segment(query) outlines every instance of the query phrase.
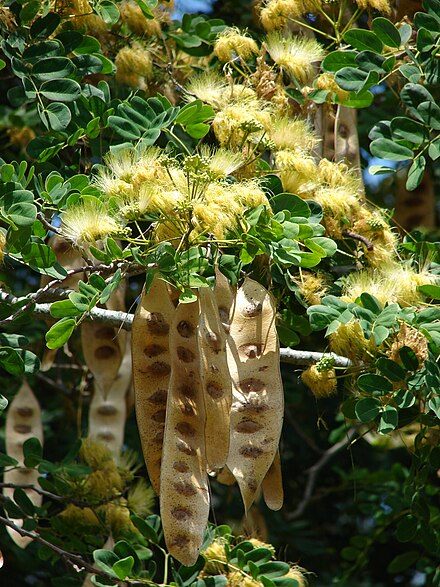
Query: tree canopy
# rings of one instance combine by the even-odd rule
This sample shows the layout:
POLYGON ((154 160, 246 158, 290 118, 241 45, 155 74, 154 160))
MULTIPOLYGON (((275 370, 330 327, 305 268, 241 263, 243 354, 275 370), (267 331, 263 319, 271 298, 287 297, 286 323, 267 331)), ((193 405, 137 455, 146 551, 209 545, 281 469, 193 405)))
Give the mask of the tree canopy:
POLYGON ((4 577, 13 586, 149 585, 185 587, 440 586, 439 432, 440 404, 440 250, 437 224, 440 144, 440 0, 280 0, 215 2, 209 14, 191 13, 179 18, 172 0, 6 0, 0 8, 0 136, 0 407, 2 422, 0 544, 4 577))

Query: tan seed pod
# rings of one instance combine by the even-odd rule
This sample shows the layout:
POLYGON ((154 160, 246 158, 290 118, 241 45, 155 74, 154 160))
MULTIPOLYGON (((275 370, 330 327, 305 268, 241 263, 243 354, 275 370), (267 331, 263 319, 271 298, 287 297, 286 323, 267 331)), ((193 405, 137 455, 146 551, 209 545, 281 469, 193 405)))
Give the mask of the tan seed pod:
POLYGON ((177 307, 170 333, 171 374, 167 404, 161 475, 160 507, 166 545, 170 554, 186 566, 192 566, 198 557, 208 519, 210 505, 205 450, 205 417, 202 386, 200 374, 200 359, 198 334, 199 312, 198 302, 187 304, 181 304, 177 307))
POLYGON ((114 456, 119 455, 123 444, 127 411, 126 396, 132 380, 131 344, 127 344, 119 372, 113 383, 105 395, 95 386, 93 397, 89 409, 89 437, 95 438, 104 443, 114 456))
POLYGON ((160 468, 163 442, 166 406, 171 369, 169 346, 170 327, 174 317, 176 310, 170 298, 166 283, 156 275, 147 294, 143 292, 133 320, 132 329, 132 345, 133 383, 135 394, 135 407, 139 433, 144 457, 151 483, 156 493, 160 493, 160 468))
POLYGON ((216 266, 215 273, 215 277, 214 294, 221 322, 226 333, 230 333, 230 324, 232 320, 235 309, 236 292, 231 286, 225 275, 216 266))
POLYGON ((280 370, 279 343, 275 326, 276 309, 272 297, 265 288, 247 277, 238 291, 234 315, 231 323, 228 350, 228 362, 233 385, 233 400, 231 412, 231 427, 230 450, 227 464, 238 482, 246 511, 248 511, 263 480, 274 459, 279 443, 283 419, 283 391, 280 370))
MULTIPOLYGON (((7 454, 18 461, 19 468, 4 472, 4 482, 20 485, 29 485, 38 486, 39 472, 35 469, 31 469, 24 466, 23 444, 26 440, 35 437, 43 444, 43 430, 41 418, 41 411, 38 401, 28 384, 25 380, 9 407, 6 418, 6 435, 5 442, 7 454)), ((26 548, 32 540, 28 537, 22 536, 11 528, 7 527, 8 532, 14 542, 21 548, 26 548)), ((42 503, 42 496, 31 489, 25 489, 26 494, 35 506, 39 507, 42 503)), ((4 496, 13 499, 14 488, 3 488, 4 496)), ((23 521, 18 519, 13 521, 17 526, 21 527, 23 521)))
POLYGON ((231 486, 235 484, 236 480, 234 476, 230 470, 226 465, 216 476, 216 480, 220 483, 227 486, 231 486))
POLYGON ((262 483, 263 498, 268 508, 274 511, 278 511, 282 507, 284 499, 281 464, 279 451, 277 451, 274 460, 269 469, 262 483))
POLYGON ((227 361, 226 342, 226 333, 222 325, 219 314, 214 292, 211 288, 200 288, 199 293, 200 316, 199 327, 199 340, 201 364, 201 371, 206 418, 205 432, 206 450, 206 457, 208 470, 215 471, 222 469, 226 462, 229 451, 230 412, 232 400, 232 385, 227 361))

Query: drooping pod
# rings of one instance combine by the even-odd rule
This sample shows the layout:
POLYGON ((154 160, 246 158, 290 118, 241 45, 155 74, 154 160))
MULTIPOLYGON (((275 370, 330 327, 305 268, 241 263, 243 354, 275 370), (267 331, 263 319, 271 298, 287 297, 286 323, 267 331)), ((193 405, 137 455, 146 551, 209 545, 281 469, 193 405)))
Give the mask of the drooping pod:
POLYGON ((283 390, 280 372, 279 343, 275 325, 276 310, 274 302, 268 291, 258 283, 247 277, 237 293, 235 311, 230 327, 230 336, 228 340, 228 363, 233 385, 233 400, 231 412, 231 427, 230 450, 227 463, 239 485, 246 511, 248 511, 263 480, 274 459, 278 448, 283 419, 283 390))
MULTIPOLYGON (((19 464, 17 469, 4 472, 4 482, 20 485, 29 485, 38 486, 39 472, 35 469, 31 469, 24 466, 23 444, 27 439, 35 437, 43 444, 43 431, 40 406, 32 390, 25 380, 11 403, 6 418, 6 435, 5 442, 7 454, 17 460, 19 464)), ((8 532, 14 542, 21 548, 26 548, 32 540, 7 527, 8 532)), ((38 507, 42 505, 42 496, 31 489, 25 489, 26 494, 34 505, 38 507)), ((3 488, 3 496, 13 498, 14 488, 3 488)), ((23 521, 19 519, 13 521, 17 526, 21 527, 23 521)))
POLYGON ((156 275, 147 294, 143 292, 133 320, 132 329, 132 347, 133 381, 135 396, 135 405, 136 415, 143 453, 151 484, 156 493, 160 493, 160 472, 167 398, 171 369, 171 364, 169 348, 170 327, 176 311, 175 307, 171 300, 166 283, 156 275))
POLYGON ((189 566, 195 563, 201 547, 208 518, 210 505, 205 450, 205 417, 202 384, 200 373, 200 359, 198 334, 199 312, 198 302, 181 304, 177 307, 170 334, 171 375, 167 403, 164 442, 162 458, 160 504, 162 521, 166 545, 169 552, 184 565, 189 566))
POLYGON ((272 463, 262 483, 263 498, 268 508, 274 511, 278 511, 283 505, 284 498, 281 463, 279 450, 278 450, 272 463))
POLYGON ((126 396, 131 385, 132 377, 131 344, 126 344, 126 348, 119 372, 110 388, 105 394, 101 393, 100 389, 95 388, 89 410, 89 432, 88 436, 96 439, 104 443, 114 456, 119 455, 124 441, 125 424, 127 415, 127 407, 126 396))
POLYGON ((227 361, 226 340, 226 334, 221 321, 213 290, 208 287, 199 289, 200 318, 199 323, 199 338, 203 395, 205 405, 206 421, 205 429, 206 455, 208 470, 217 471, 223 468, 226 462, 229 451, 230 412, 232 400, 232 385, 227 361))

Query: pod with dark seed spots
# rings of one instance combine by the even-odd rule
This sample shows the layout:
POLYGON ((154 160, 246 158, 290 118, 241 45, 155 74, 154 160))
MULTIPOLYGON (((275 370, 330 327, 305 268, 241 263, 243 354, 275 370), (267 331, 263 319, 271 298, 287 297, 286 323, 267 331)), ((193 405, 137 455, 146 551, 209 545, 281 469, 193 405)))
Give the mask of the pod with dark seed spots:
POLYGON ((176 309, 174 319, 170 329, 171 376, 169 386, 166 412, 165 433, 161 466, 160 497, 161 516, 166 544, 170 554, 186 566, 194 564, 197 559, 203 540, 209 513, 209 496, 205 449, 205 414, 200 367, 199 336, 198 330, 199 318, 199 305, 197 301, 189 304, 179 304, 176 309))
POLYGON ((143 292, 133 320, 132 331, 132 347, 133 379, 135 394, 135 403, 136 415, 143 453, 151 483, 156 493, 160 493, 160 468, 164 431, 165 413, 171 369, 169 346, 170 327, 176 310, 170 296, 167 284, 156 275, 147 294, 143 292))
POLYGON ((230 411, 232 400, 232 385, 227 361, 226 340, 227 335, 222 325, 219 314, 214 292, 209 288, 201 288, 199 292, 200 313, 199 332, 199 338, 203 392, 203 396, 205 404, 206 420, 205 433, 207 466, 211 470, 219 470, 225 466, 229 450, 230 411))
MULTIPOLYGON (((6 418, 5 446, 7 454, 18 461, 18 468, 4 472, 4 482, 10 484, 39 486, 38 481, 39 474, 37 469, 28 469, 24 465, 23 443, 30 438, 37 438, 43 445, 43 431, 40 406, 32 390, 25 380, 9 407, 6 418)), ((32 539, 22 536, 11 528, 5 527, 14 542, 21 548, 26 548, 32 539)), ((40 507, 42 503, 42 496, 31 489, 24 489, 27 496, 36 507, 40 507)), ((13 499, 14 488, 3 488, 3 496, 13 499)), ((21 527, 24 520, 14 519, 14 523, 21 527)))
POLYGON ((234 313, 230 326, 230 333, 228 339, 228 363, 233 385, 233 398, 231 412, 230 439, 230 448, 227 464, 239 485, 246 511, 248 511, 275 457, 278 448, 283 418, 283 393, 279 362, 279 344, 275 326, 276 309, 272 297, 265 288, 247 277, 237 293, 234 313))
POLYGON ((279 451, 277 451, 274 460, 267 473, 262 483, 262 487, 263 497, 266 504, 271 510, 278 511, 282 507, 284 499, 281 464, 279 451))

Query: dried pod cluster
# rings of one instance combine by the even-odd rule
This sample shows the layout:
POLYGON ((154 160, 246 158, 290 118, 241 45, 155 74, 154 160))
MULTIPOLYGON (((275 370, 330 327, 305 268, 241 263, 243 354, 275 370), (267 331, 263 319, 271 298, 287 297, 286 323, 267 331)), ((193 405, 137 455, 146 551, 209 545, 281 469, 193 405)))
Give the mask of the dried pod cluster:
POLYGON ((210 507, 208 473, 215 473, 231 482, 235 478, 239 485, 247 512, 261 487, 268 507, 275 509, 281 508, 283 496, 278 448, 283 418, 283 393, 279 367, 279 345, 275 327, 276 308, 270 295, 259 283, 247 278, 236 293, 223 274, 217 271, 214 289, 200 288, 197 292, 197 300, 191 303, 177 303, 175 293, 156 275, 148 293, 143 293, 133 321, 132 352, 136 413, 143 451, 151 482, 161 499, 161 514, 166 543, 170 553, 185 565, 194 564, 202 543, 210 507))
MULTIPOLYGON (((24 457, 23 446, 26 440, 36 437, 43 445, 43 431, 40 406, 36 397, 25 380, 11 403, 6 418, 6 428, 5 445, 7 454, 18 461, 18 467, 4 472, 4 483, 9 484, 38 486, 39 473, 37 469, 28 468, 24 466, 24 457)), ((8 532, 15 543, 22 548, 26 548, 32 539, 21 535, 14 530, 7 527, 8 532)), ((38 507, 42 505, 42 496, 32 489, 25 489, 26 494, 33 504, 38 507)), ((3 492, 4 496, 13 499, 14 488, 4 487, 3 492)), ((14 523, 21 527, 23 521, 15 518, 14 523)))

